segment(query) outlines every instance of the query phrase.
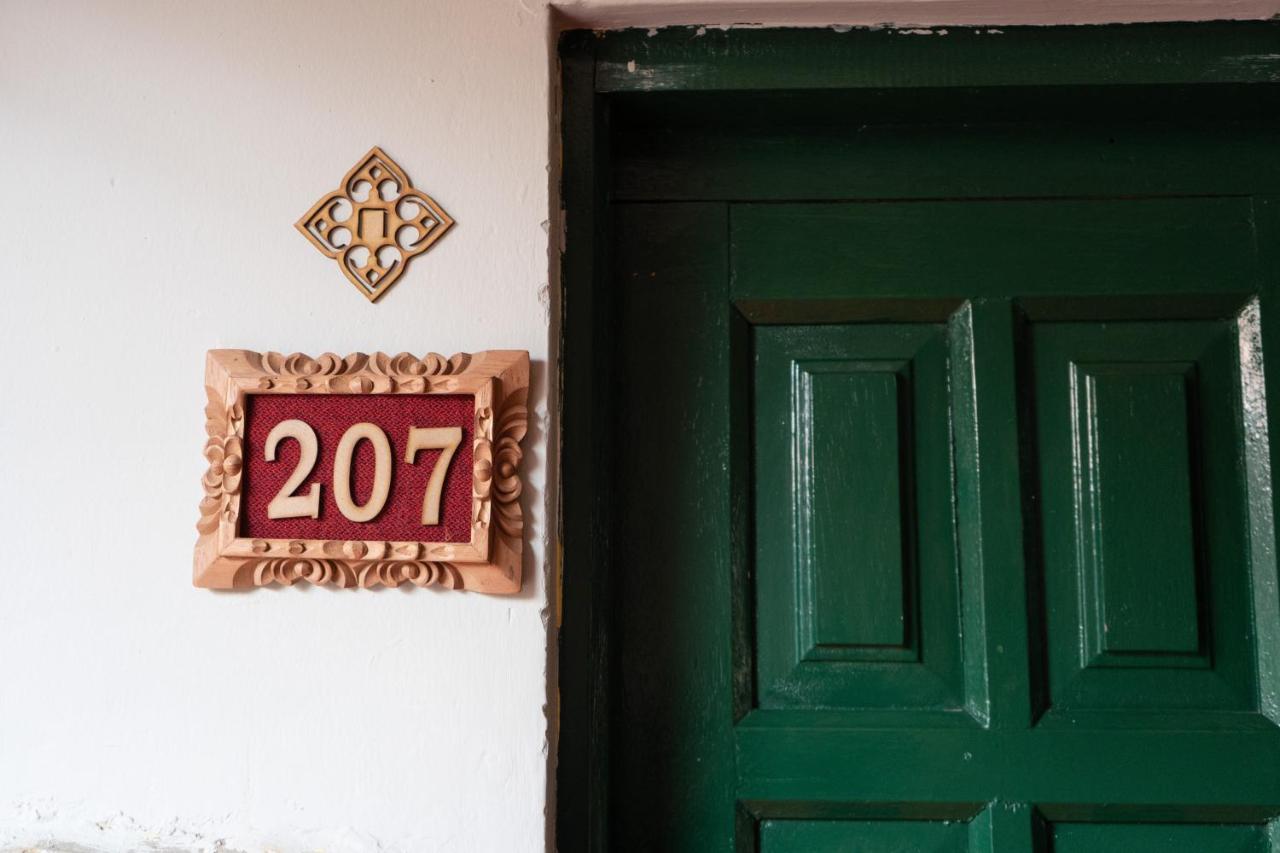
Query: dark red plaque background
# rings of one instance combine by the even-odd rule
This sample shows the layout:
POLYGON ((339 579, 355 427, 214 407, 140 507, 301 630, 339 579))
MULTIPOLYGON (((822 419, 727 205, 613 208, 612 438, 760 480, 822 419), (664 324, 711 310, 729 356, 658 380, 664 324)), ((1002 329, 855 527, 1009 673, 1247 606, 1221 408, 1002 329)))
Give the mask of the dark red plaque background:
MULTIPOLYGON (((258 538, 469 542, 471 537, 474 397, 467 395, 256 395, 247 396, 246 413, 245 471, 242 481, 240 536, 258 538), (385 431, 392 449, 392 481, 389 497, 381 513, 369 522, 354 523, 341 514, 335 502, 332 477, 335 450, 346 429, 359 422, 371 422, 385 431), (279 422, 295 418, 306 422, 317 432, 319 448, 316 464, 307 479, 293 494, 307 494, 312 483, 321 484, 320 518, 268 519, 267 506, 296 468, 300 453, 298 442, 288 438, 279 443, 275 462, 264 460, 266 437, 279 422), (422 504, 427 482, 441 450, 419 450, 414 466, 403 462, 410 427, 460 426, 464 436, 450 463, 443 488, 440 525, 421 525, 422 504)), ((368 500, 374 475, 374 453, 370 441, 358 442, 352 466, 352 498, 360 506, 368 500)))

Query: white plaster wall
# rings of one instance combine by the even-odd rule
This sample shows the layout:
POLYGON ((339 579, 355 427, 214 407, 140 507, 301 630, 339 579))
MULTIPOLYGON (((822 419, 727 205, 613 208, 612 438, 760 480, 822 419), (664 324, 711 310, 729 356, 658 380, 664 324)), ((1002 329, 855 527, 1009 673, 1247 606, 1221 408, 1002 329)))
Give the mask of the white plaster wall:
POLYGON ((545 10, 504 2, 409 2, 362 5, 342 2, 0 2, 0 319, 0 849, 60 840, 107 851, 160 848, 307 851, 542 851, 547 762, 545 584, 548 307, 548 66, 545 10), (536 407, 528 440, 526 591, 516 599, 420 590, 361 592, 308 588, 219 595, 190 586, 201 472, 203 353, 210 346, 326 352, 527 348, 534 359, 536 407), (372 145, 381 144, 459 223, 374 306, 291 226, 372 145))
MULTIPOLYGON (((545 849, 548 760, 546 705, 549 416, 549 38, 552 14, 542 0, 419 0, 415 2, 0 2, 0 600, 0 850, 538 851, 545 849), (202 354, 211 347, 321 351, 527 348, 534 359, 535 414, 528 440, 526 591, 517 599, 412 591, 350 592, 305 588, 220 595, 190 587, 190 563, 203 463, 202 354), (291 225, 372 144, 380 144, 460 222, 377 306, 368 304, 291 225)), ((708 3, 678 7, 616 0, 567 4, 558 20, 570 24, 1074 21, 1269 16, 1280 0, 1019 4, 1009 0, 886 4, 708 3)))

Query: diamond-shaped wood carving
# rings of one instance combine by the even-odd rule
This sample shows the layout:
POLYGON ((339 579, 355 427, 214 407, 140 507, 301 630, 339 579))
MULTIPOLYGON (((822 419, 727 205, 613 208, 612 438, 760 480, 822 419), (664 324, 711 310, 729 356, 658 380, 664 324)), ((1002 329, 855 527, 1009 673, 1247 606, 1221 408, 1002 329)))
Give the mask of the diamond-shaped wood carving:
POLYGON ((453 219, 431 197, 413 188, 406 173, 376 145, 344 177, 339 189, 324 196, 296 223, 296 227, 325 255, 335 260, 348 280, 370 301, 375 301, 398 280, 410 260, 426 251, 455 223, 453 219))

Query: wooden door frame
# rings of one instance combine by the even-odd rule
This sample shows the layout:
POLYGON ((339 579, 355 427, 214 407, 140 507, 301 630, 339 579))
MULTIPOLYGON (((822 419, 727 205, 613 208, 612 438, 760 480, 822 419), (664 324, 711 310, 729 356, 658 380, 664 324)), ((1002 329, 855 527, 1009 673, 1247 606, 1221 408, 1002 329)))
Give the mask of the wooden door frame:
POLYGON ((612 451, 610 446, 612 305, 609 286, 609 115, 614 98, 674 92, 768 93, 784 90, 819 93, 841 90, 949 90, 1044 86, 1148 88, 1245 84, 1280 92, 1280 24, 1273 22, 1202 23, 1051 27, 949 28, 930 31, 799 29, 696 30, 684 29, 564 32, 559 42, 563 163, 561 190, 565 240, 561 263, 561 399, 560 622, 558 645, 559 718, 557 723, 556 834, 560 851, 605 851, 608 843, 608 710, 610 665, 609 546, 612 451))

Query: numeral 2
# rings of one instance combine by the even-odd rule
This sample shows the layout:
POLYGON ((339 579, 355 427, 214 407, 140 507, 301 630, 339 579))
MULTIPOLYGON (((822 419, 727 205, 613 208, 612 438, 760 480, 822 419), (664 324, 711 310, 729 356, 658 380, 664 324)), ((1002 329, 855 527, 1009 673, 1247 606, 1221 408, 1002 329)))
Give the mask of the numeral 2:
POLYGON ((270 519, 305 517, 318 518, 320 503, 320 484, 313 484, 307 495, 296 495, 292 494, 308 477, 316 461, 318 453, 318 441, 314 428, 297 418, 279 422, 269 433, 265 447, 265 461, 275 461, 277 446, 284 438, 293 438, 299 442, 301 453, 299 461, 291 476, 268 505, 267 514, 270 519))

